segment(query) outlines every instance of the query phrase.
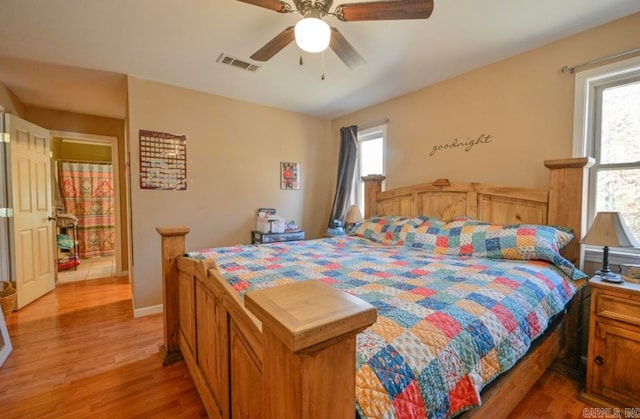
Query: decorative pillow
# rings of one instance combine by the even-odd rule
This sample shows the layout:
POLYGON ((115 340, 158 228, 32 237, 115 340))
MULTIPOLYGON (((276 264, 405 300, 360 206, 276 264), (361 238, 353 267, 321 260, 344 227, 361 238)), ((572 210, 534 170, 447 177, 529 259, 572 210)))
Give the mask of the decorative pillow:
POLYGON ((367 238, 376 242, 388 244, 398 244, 402 245, 410 243, 413 239, 416 227, 423 225, 428 225, 440 223, 441 226, 445 224, 441 221, 424 216, 413 217, 391 216, 376 216, 363 221, 349 234, 367 238))
POLYGON ((581 278, 585 275, 577 270, 574 265, 563 257, 560 252, 573 238, 573 232, 569 229, 561 227, 526 224, 519 224, 509 225, 489 223, 471 219, 467 217, 457 217, 442 227, 436 241, 434 253, 458 256, 467 256, 521 260, 542 260, 551 262, 572 278, 581 278))

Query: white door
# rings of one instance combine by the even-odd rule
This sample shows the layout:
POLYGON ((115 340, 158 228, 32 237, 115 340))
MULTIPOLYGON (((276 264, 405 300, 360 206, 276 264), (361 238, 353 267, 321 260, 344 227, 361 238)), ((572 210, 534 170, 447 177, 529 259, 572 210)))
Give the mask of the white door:
POLYGON ((8 179, 10 202, 13 212, 10 225, 10 240, 12 275, 16 282, 17 296, 17 309, 21 308, 55 288, 55 274, 53 229, 54 223, 49 219, 52 215, 50 137, 48 130, 14 116, 5 114, 5 130, 10 134, 8 148, 8 179))

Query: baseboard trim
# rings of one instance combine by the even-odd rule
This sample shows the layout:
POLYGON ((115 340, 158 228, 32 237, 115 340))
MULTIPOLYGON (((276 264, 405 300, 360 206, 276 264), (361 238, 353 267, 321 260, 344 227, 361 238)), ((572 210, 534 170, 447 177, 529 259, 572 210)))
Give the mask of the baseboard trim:
POLYGON ((134 314, 134 318, 136 318, 162 313, 163 311, 163 305, 161 304, 159 305, 145 307, 137 309, 134 309, 133 316, 134 314))

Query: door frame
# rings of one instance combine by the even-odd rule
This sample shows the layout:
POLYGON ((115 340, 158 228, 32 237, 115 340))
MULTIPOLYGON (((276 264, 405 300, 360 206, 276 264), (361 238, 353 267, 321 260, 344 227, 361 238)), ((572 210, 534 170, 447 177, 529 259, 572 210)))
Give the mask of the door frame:
POLYGON ((102 145, 107 145, 111 146, 111 162, 113 167, 114 181, 114 187, 115 231, 116 235, 115 248, 116 275, 120 276, 127 274, 122 269, 122 237, 121 232, 122 224, 122 215, 120 210, 121 198, 119 171, 120 164, 118 150, 118 138, 113 136, 108 136, 56 130, 50 130, 51 137, 67 139, 80 143, 102 145))
MULTIPOLYGON (((9 219, 0 217, 0 280, 5 281, 14 281, 12 274, 11 261, 9 243, 9 219)), ((6 149, 7 146, 3 138, 0 138, 0 162, 3 166, 0 170, 0 208, 8 207, 9 198, 8 179, 6 172, 8 167, 6 149)), ((4 108, 0 105, 0 135, 4 135, 4 108)))

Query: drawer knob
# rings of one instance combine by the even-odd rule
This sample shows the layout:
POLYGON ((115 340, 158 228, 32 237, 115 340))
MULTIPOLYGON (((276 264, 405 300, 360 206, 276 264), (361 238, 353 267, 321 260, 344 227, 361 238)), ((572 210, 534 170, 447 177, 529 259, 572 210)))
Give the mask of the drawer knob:
POLYGON ((594 360, 595 364, 599 365, 599 366, 603 365, 604 361, 602 357, 600 356, 596 356, 594 360))

